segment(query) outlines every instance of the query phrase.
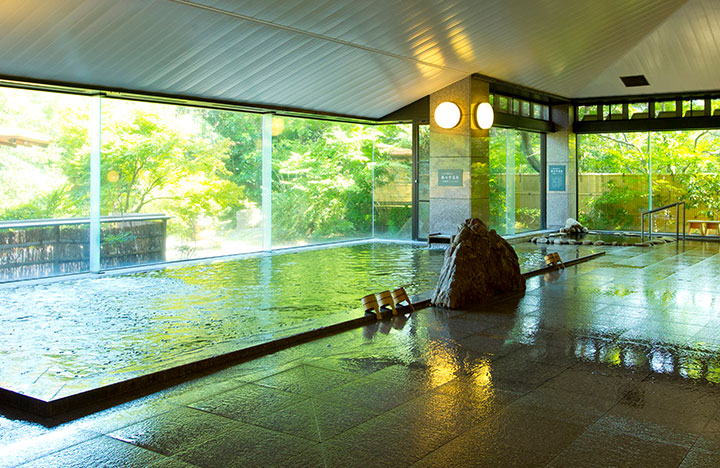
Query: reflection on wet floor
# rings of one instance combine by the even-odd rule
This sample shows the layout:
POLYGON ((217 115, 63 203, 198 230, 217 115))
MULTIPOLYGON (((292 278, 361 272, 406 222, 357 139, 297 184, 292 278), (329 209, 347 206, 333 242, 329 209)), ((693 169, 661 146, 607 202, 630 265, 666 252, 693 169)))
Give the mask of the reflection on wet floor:
MULTIPOLYGON (((412 316, 378 323, 288 349, 105 411, 68 422, 51 420, 42 425, 8 417, 0 419, 0 465, 57 466, 137 465, 196 466, 598 466, 720 466, 720 283, 714 280, 720 272, 720 244, 689 242, 648 248, 607 248, 607 256, 560 271, 530 279, 526 295, 501 298, 465 311, 423 310, 412 316)), ((562 256, 573 252, 553 246, 562 256)))

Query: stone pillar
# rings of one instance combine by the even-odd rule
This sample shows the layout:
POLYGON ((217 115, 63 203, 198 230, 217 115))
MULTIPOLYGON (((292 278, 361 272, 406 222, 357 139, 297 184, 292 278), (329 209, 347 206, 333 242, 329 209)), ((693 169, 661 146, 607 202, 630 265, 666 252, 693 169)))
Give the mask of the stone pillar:
POLYGON ((476 217, 489 224, 489 131, 478 128, 473 115, 478 104, 489 100, 489 83, 468 77, 430 95, 430 232, 454 234, 458 226, 468 218, 476 217), (437 106, 444 101, 455 102, 461 109, 461 119, 458 125, 451 129, 443 129, 436 124, 433 114, 437 106), (444 176, 444 181, 440 181, 440 176, 444 176))
POLYGON ((546 225, 548 229, 558 229, 564 226, 566 219, 570 217, 576 217, 577 212, 576 205, 577 188, 576 183, 576 165, 575 136, 572 132, 572 121, 573 111, 571 105, 557 105, 552 107, 552 116, 557 132, 547 134, 546 154, 547 194, 546 225), (564 172, 564 188, 559 185, 561 172, 564 172))

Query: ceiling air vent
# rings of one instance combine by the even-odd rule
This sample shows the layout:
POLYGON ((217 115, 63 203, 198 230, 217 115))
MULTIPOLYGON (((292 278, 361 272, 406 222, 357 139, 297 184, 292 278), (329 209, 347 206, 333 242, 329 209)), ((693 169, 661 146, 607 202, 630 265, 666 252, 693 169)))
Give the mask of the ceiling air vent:
POLYGON ((621 76, 620 78, 626 87, 630 87, 647 86, 650 84, 649 83, 644 75, 634 75, 632 76, 621 76))

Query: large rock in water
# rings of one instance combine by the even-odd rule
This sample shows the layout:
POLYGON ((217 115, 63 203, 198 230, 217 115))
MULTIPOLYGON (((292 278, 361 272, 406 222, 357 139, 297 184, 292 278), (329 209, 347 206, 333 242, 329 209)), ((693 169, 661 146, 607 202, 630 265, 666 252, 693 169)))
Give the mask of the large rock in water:
POLYGON ((462 308, 479 302, 486 298, 506 293, 525 290, 525 280, 521 273, 517 256, 511 245, 493 230, 489 230, 480 219, 474 218, 466 220, 460 227, 457 234, 445 253, 445 259, 431 304, 452 309, 462 308))

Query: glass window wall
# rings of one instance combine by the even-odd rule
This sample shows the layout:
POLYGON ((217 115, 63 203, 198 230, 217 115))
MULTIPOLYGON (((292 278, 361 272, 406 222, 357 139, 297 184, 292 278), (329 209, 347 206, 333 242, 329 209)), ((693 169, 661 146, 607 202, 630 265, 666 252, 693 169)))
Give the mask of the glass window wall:
POLYGON ((490 227, 502 235, 510 235, 522 232, 540 229, 542 224, 541 215, 541 200, 540 179, 542 159, 541 152, 541 134, 513 129, 493 127, 490 132, 490 227))
MULTIPOLYGON (((720 162, 716 156, 720 151, 720 130, 701 130, 699 131, 671 131, 650 133, 652 153, 652 195, 653 207, 658 207, 679 201, 686 201, 686 219, 699 219, 716 220, 720 219, 720 162)), ((677 221, 675 210, 659 212, 653 216, 653 231, 658 232, 675 233, 677 221)))
POLYGON ((0 281, 40 277, 89 271, 89 207, 90 121, 89 114, 91 98, 81 96, 5 88, 0 88, 0 281))
POLYGON ((372 169, 375 129, 365 126, 298 118, 273 117, 272 172, 272 246, 276 248, 372 237, 372 169))
POLYGON ((649 171, 648 138, 646 133, 593 134, 578 135, 579 172, 578 177, 578 211, 579 221, 591 229, 608 230, 640 230, 640 214, 648 208, 649 171))
MULTIPOLYGON (((194 107, 45 92, 0 88, 0 282, 88 271, 90 267, 90 135, 101 135, 95 147, 100 153, 100 233, 98 246, 101 270, 143 264, 244 253, 266 249, 373 237, 411 239, 413 194, 412 133, 411 125, 364 125, 297 118, 271 117, 272 144, 263 145, 263 115, 194 107), (263 185, 263 157, 270 168, 272 184, 263 185), (100 125, 91 123, 90 108, 101 109, 100 125), (272 199, 272 223, 262 202, 272 199)), ((427 125, 422 140, 427 147, 427 125)))
POLYGON ((412 229, 413 176, 412 167, 412 125, 388 125, 375 127, 375 143, 373 164, 374 178, 374 235, 379 238, 402 239, 412 239, 412 229))
MULTIPOLYGON (((603 134, 578 136, 579 170, 579 220, 592 229, 611 230, 640 230, 640 212, 681 201, 687 202, 686 219, 719 220, 720 216, 720 165, 716 154, 720 153, 720 130, 693 130, 689 131, 674 131, 603 134)), ((654 232, 673 233, 677 230, 682 230, 675 209, 654 213, 651 226, 654 232)))
POLYGON ((429 191, 430 183, 430 171, 429 167, 430 159, 430 125, 419 125, 418 158, 418 239, 427 239, 429 233, 429 205, 430 195, 429 191))
POLYGON ((103 269, 139 264, 233 254, 260 250, 262 237, 261 178, 261 115, 225 112, 170 105, 107 99, 102 102, 101 201, 101 265, 103 269))

